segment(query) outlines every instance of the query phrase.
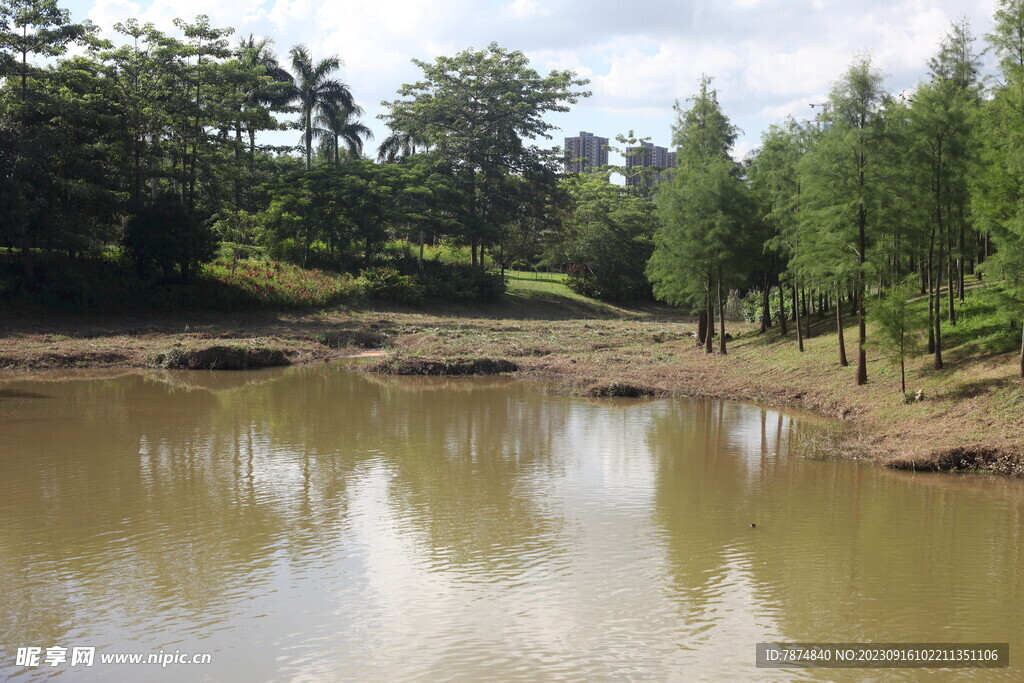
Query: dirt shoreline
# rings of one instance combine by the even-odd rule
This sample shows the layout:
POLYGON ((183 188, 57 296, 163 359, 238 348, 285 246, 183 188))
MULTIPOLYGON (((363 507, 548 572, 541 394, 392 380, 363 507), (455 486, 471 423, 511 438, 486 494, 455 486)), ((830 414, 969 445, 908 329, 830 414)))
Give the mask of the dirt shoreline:
POLYGON ((836 419, 838 427, 817 448, 821 456, 871 461, 889 467, 922 471, 963 470, 1024 477, 1024 427, 1017 404, 1024 391, 1002 375, 1004 359, 981 359, 981 369, 972 366, 969 386, 947 391, 930 387, 928 373, 921 371, 926 401, 906 405, 891 388, 893 379, 876 359, 872 364, 870 385, 855 390, 846 376, 853 369, 833 367, 825 341, 806 340, 812 352, 794 357, 790 344, 746 331, 731 343, 729 355, 705 354, 692 343, 693 322, 684 319, 654 316, 625 319, 528 320, 397 312, 336 312, 307 315, 252 314, 126 318, 0 317, 0 381, 18 379, 24 371, 77 368, 143 368, 234 369, 342 360, 355 369, 410 374, 471 374, 515 371, 517 377, 545 380, 554 390, 575 395, 716 398, 803 409, 836 419), (995 377, 976 380, 982 369, 995 377), (1012 400, 1008 410, 1004 405, 1007 392, 1012 400))

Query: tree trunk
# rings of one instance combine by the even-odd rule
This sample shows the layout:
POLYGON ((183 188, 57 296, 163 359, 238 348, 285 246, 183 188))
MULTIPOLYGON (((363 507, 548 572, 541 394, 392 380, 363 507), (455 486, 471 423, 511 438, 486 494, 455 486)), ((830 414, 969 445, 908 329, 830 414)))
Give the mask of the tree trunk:
POLYGON ((901 379, 901 391, 904 396, 906 396, 905 368, 905 359, 903 354, 901 353, 900 359, 901 379))
POLYGON ((940 291, 943 260, 943 252, 941 240, 940 241, 938 263, 935 273, 935 281, 934 285, 935 295, 934 328, 935 345, 934 350, 934 369, 941 370, 944 366, 942 357, 941 338, 941 298, 940 291))
POLYGON ((761 312, 761 321, 759 333, 764 334, 771 325, 770 307, 769 298, 769 273, 765 270, 764 277, 764 288, 762 293, 761 312))
POLYGON ((241 199, 241 178, 238 171, 242 166, 242 149, 243 145, 242 138, 242 127, 240 122, 236 122, 235 131, 235 135, 236 141, 234 153, 235 159, 235 167, 233 175, 234 195, 235 204, 236 208, 241 208, 242 204, 241 199))
POLYGON ((784 336, 787 334, 787 328, 786 321, 787 317, 785 307, 784 289, 781 282, 781 277, 778 290, 780 309, 779 318, 780 334, 784 336))
POLYGON ((836 307, 836 319, 838 339, 839 358, 839 362, 842 367, 847 367, 849 363, 847 357, 845 345, 844 330, 842 315, 842 300, 841 296, 837 296, 836 307))
POLYGON ((715 322, 713 304, 711 292, 712 282, 711 272, 709 271, 708 276, 706 305, 707 311, 707 318, 708 322, 705 340, 705 352, 709 354, 713 352, 713 335, 715 322))
POLYGON ((858 308, 858 362, 856 384, 859 386, 867 383, 866 352, 866 330, 865 297, 864 285, 862 275, 857 304, 858 308))
POLYGON ((947 273, 948 307, 948 318, 951 325, 956 325, 955 306, 955 294, 954 287, 957 281, 954 269, 955 262, 953 257, 952 240, 949 240, 948 246, 947 273))
POLYGON ((311 120, 312 110, 307 110, 305 118, 305 124, 306 128, 305 133, 305 153, 306 169, 307 171, 311 170, 311 157, 312 135, 312 124, 311 120))
POLYGON ((798 345, 798 350, 804 353, 803 332, 800 316, 797 294, 797 285, 794 281, 793 288, 793 294, 795 323, 798 345))
POLYGON ((928 287, 928 331, 927 354, 933 354, 935 350, 934 323, 933 325, 935 303, 934 280, 934 244, 935 230, 933 226, 931 233, 928 258, 926 267, 927 271, 928 287))
POLYGON ((707 311, 706 308, 700 312, 698 320, 697 343, 698 346, 703 346, 705 343, 707 331, 707 311))
POLYGON ((722 291, 722 269, 720 264, 718 270, 718 301, 720 332, 720 352, 723 356, 727 354, 727 347, 724 313, 724 303, 722 291))
POLYGON ((963 221, 961 220, 959 228, 959 246, 958 267, 958 288, 959 298, 961 302, 965 302, 965 245, 963 221))
POLYGON ((859 266, 857 276, 858 336, 858 363, 856 381, 857 386, 867 384, 866 349, 866 318, 865 305, 866 285, 864 275, 864 267, 866 259, 866 215, 865 208, 861 205, 858 214, 859 239, 858 243, 859 251, 859 266))

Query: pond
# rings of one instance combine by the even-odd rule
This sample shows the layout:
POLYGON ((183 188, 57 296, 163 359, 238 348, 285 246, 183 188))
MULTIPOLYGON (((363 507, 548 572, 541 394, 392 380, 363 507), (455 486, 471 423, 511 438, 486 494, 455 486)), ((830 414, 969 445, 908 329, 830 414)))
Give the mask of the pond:
MULTIPOLYGON (((103 372, 9 375, 0 383, 0 679, 127 680, 481 680, 752 678, 832 678, 852 672, 754 669, 756 642, 1010 642, 1011 660, 1024 652, 1024 482, 992 477, 900 473, 847 462, 812 460, 787 455, 795 435, 822 428, 817 418, 735 403, 692 400, 588 399, 552 395, 531 384, 506 378, 393 378, 354 373, 329 364, 243 373, 103 372), (210 664, 104 664, 100 656, 126 653, 209 654, 210 664), (74 647, 95 648, 93 665, 70 665, 74 647), (39 646, 39 666, 16 662, 16 651, 39 646), (47 665, 47 648, 67 648, 68 661, 47 665)), ((908 677, 1018 679, 1021 668, 886 672, 908 677)))

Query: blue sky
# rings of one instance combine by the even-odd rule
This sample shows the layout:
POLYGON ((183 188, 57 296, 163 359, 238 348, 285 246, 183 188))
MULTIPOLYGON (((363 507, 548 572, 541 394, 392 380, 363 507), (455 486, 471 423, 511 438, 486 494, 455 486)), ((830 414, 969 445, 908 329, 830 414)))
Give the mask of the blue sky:
POLYGON ((553 115, 549 120, 560 128, 553 144, 583 129, 610 138, 630 131, 669 147, 674 101, 684 102, 696 90, 701 74, 712 75, 725 113, 743 130, 733 156, 741 157, 758 142, 761 131, 790 114, 801 120, 813 117, 809 103, 823 101, 833 81, 840 77, 857 52, 869 51, 893 92, 909 88, 925 76, 926 65, 953 19, 968 18, 981 50, 984 36, 991 29, 996 0, 973 2, 782 0, 643 0, 639 2, 562 0, 359 0, 240 0, 212 3, 207 0, 74 0, 63 3, 77 20, 89 18, 110 35, 114 22, 133 16, 172 32, 172 18, 209 14, 215 25, 235 27, 236 36, 252 34, 272 36, 282 57, 294 43, 306 42, 316 58, 336 53, 344 62, 342 76, 367 112, 366 121, 381 139, 385 131, 377 118, 382 100, 394 99, 398 85, 416 80, 419 72, 410 59, 427 60, 496 41, 506 48, 523 50, 537 70, 570 69, 591 80, 593 95, 566 114, 553 115))

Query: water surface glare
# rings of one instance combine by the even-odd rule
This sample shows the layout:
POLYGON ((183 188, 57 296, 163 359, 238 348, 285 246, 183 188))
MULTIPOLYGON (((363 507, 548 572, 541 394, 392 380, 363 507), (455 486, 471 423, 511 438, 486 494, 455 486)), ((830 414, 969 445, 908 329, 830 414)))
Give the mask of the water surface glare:
MULTIPOLYGON (((1012 664, 1024 657, 1024 481, 898 473, 870 467, 786 456, 793 434, 816 427, 814 419, 741 404, 682 400, 594 400, 547 395, 528 384, 507 379, 385 378, 319 366, 241 373, 138 372, 10 376, 0 383, 0 679, 291 681, 328 680, 629 680, 851 678, 859 672, 757 670, 753 664, 756 642, 1010 642, 1012 664), (14 652, 24 646, 96 646, 95 666, 17 667, 14 652), (100 653, 212 653, 210 665, 101 665, 100 653)), ((907 679, 1020 679, 1022 667, 1012 669, 860 672, 907 679)))

